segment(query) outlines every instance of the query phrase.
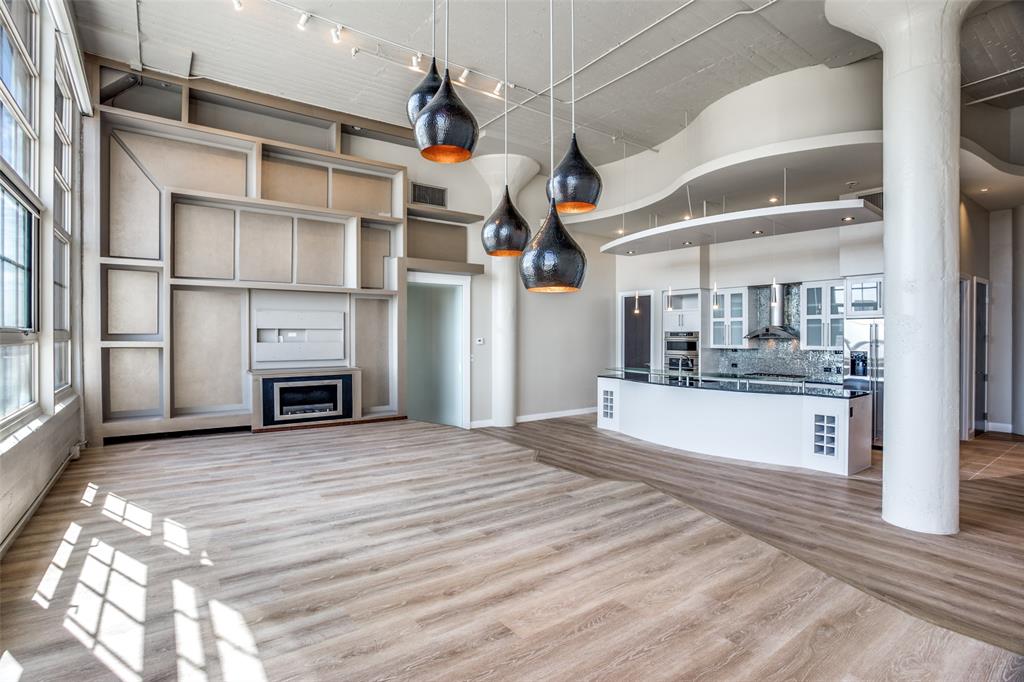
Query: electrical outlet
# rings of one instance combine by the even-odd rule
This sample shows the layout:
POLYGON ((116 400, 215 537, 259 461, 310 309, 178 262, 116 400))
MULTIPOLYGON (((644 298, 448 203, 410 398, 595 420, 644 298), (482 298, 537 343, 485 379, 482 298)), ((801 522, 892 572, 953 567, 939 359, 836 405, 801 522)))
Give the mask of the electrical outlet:
POLYGON ((738 368, 738 363, 730 363, 730 367, 733 368, 738 368))
POLYGON ((833 370, 831 366, 825 366, 822 370, 826 373, 832 373, 833 370))

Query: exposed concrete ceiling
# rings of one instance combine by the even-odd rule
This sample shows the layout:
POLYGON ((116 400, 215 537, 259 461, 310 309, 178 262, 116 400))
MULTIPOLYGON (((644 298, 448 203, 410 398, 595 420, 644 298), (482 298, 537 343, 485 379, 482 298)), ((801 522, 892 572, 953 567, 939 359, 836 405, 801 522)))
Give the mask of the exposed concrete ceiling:
POLYGON ((988 104, 1005 108, 1013 108, 1024 104, 1024 2, 997 3, 984 11, 973 13, 964 23, 961 40, 961 76, 965 101, 987 99, 988 104), (1003 73, 1007 74, 992 79, 992 76, 1003 73))
MULTIPOLYGON (((652 147, 675 134, 709 104, 733 90, 772 75, 815 64, 842 66, 877 52, 877 46, 827 24, 821 0, 693 0, 580 1, 576 3, 576 62, 578 68, 684 4, 684 9, 580 73, 575 82, 579 98, 685 40, 689 43, 577 103, 580 143, 593 162, 600 163, 623 157, 622 137, 652 147), (760 12, 732 16, 765 5, 760 12)), ((295 28, 299 13, 266 0, 243 0, 244 11, 236 12, 228 0, 73 0, 85 50, 128 63, 141 63, 181 75, 199 75, 230 84, 404 126, 406 96, 422 76, 408 68, 409 53, 384 44, 379 49, 373 42, 348 30, 339 46, 330 41, 330 24, 312 20, 303 32, 295 28), (353 45, 363 50, 353 58, 353 45)), ((287 0, 294 6, 428 53, 431 49, 431 0, 287 0)), ((452 60, 488 74, 502 74, 502 3, 495 0, 452 0, 450 42, 452 60)), ((509 92, 513 103, 545 88, 548 80, 547 3, 542 0, 510 1, 510 80, 522 86, 509 92)), ((547 99, 539 98, 509 116, 510 151, 528 155, 545 164, 548 158, 547 99)), ((556 7, 556 80, 569 74, 569 2, 558 0, 556 7)), ((482 125, 501 115, 501 99, 464 89, 463 96, 482 125)), ((482 153, 501 151, 501 119, 487 126, 479 148, 482 153)), ((556 87, 556 115, 568 120, 569 83, 556 87)), ((563 120, 556 123, 556 153, 560 156, 569 125, 563 120)), ((496 81, 472 74, 468 84, 491 91, 496 81)), ((626 145, 627 156, 640 149, 626 145)), ((444 51, 439 31, 438 52, 444 51)))

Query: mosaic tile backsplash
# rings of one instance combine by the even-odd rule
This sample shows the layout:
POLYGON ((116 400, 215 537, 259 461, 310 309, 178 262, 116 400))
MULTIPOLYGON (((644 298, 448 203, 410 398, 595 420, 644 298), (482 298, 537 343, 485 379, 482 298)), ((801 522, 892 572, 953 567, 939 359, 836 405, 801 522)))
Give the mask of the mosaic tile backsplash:
MULTIPOLYGON (((841 383, 843 378, 843 352, 800 349, 799 341, 754 340, 755 346, 749 349, 702 349, 702 364, 704 373, 749 373, 758 372, 806 375, 809 381, 828 383, 841 383)), ((787 326, 798 332, 800 327, 800 285, 785 285, 785 304, 784 321, 787 326)), ((765 286, 754 289, 757 314, 756 326, 767 326, 769 322, 770 289, 765 286)))

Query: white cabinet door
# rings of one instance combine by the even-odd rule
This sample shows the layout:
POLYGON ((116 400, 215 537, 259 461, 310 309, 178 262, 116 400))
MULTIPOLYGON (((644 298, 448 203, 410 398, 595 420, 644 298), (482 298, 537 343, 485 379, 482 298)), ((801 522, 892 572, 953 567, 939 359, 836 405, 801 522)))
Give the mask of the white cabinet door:
POLYGON ((663 315, 663 331, 667 332, 680 331, 700 331, 700 298, 698 292, 683 292, 673 291, 671 295, 663 292, 663 300, 665 304, 663 315))
POLYGON ((749 346, 749 342, 745 338, 749 324, 749 288, 740 288, 722 289, 716 294, 712 294, 712 336, 710 346, 721 348, 745 348, 749 346))
POLYGON ((846 282, 847 318, 869 318, 882 317, 884 313, 884 302, 883 279, 881 275, 850 277, 846 282))
POLYGON ((843 346, 843 333, 846 290, 844 281, 823 281, 802 283, 800 308, 801 318, 800 343, 802 349, 827 350, 841 350, 843 346))

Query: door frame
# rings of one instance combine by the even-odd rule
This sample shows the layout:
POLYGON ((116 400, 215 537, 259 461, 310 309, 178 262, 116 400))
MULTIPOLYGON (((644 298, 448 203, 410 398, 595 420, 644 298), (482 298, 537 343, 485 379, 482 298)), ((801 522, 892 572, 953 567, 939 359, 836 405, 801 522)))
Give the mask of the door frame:
POLYGON ((959 331, 959 386, 960 390, 959 401, 959 439, 963 441, 970 440, 974 431, 973 397, 974 393, 973 378, 974 357, 973 340, 974 321, 973 306, 974 293, 970 277, 960 275, 958 282, 958 302, 960 318, 959 331))
POLYGON ((472 276, 466 275, 409 271, 407 275, 407 284, 430 284, 460 287, 461 297, 461 324, 457 335, 460 340, 459 363, 461 378, 461 411, 459 427, 468 430, 471 424, 471 347, 471 302, 472 276))
POLYGON ((656 296, 660 296, 660 293, 649 289, 635 289, 628 291, 619 291, 616 300, 615 359, 618 367, 624 367, 624 349, 622 341, 624 325, 623 312, 625 299, 632 298, 638 294, 642 296, 649 295, 651 299, 651 357, 650 370, 662 370, 663 358, 660 352, 660 342, 661 318, 659 314, 662 308, 660 301, 656 296))
MULTIPOLYGON (((989 347, 991 305, 990 301, 991 293, 991 285, 988 278, 973 276, 971 291, 971 324, 970 329, 972 341, 971 366, 972 371, 971 376, 971 430, 972 434, 976 432, 975 426, 976 422, 977 407, 975 401, 977 393, 975 383, 978 369, 976 365, 977 363, 978 350, 974 343, 977 338, 978 316, 977 304, 978 292, 978 285, 982 283, 985 287, 985 328, 982 337, 985 344, 985 366, 982 370, 987 374, 990 368, 989 347)), ((986 386, 984 411, 986 415, 988 411, 988 389, 986 386)), ((985 432, 989 430, 988 418, 984 418, 985 426, 985 432)))

